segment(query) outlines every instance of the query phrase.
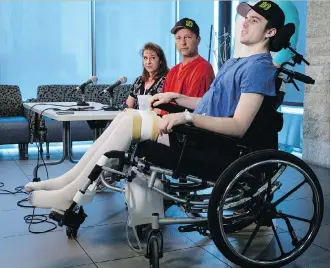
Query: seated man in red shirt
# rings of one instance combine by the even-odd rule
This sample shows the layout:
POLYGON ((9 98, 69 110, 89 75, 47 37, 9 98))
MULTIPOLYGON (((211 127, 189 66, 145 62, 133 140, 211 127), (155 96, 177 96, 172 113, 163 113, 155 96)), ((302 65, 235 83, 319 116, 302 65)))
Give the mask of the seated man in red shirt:
POLYGON ((182 62, 172 68, 167 75, 163 88, 163 92, 174 92, 193 97, 202 97, 208 90, 215 77, 213 69, 210 63, 200 56, 198 52, 198 46, 200 42, 199 27, 193 19, 183 18, 177 22, 170 32, 175 35, 176 47, 182 57, 182 62))

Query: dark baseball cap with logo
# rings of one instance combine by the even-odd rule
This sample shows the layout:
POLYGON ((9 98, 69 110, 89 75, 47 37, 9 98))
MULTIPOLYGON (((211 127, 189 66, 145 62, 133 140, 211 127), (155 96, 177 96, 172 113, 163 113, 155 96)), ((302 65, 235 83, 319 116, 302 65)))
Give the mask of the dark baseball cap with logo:
POLYGON ((182 18, 184 19, 179 20, 171 30, 172 35, 173 34, 176 34, 177 31, 181 29, 185 28, 190 30, 198 36, 199 36, 199 31, 200 33, 199 27, 195 21, 191 19, 187 18, 182 18))
POLYGON ((253 10, 262 16, 268 21, 269 21, 274 28, 279 29, 283 27, 285 22, 285 17, 284 13, 280 7, 275 3, 271 1, 261 1, 252 6, 245 2, 240 3, 237 8, 237 10, 238 14, 246 18, 248 11, 253 10))

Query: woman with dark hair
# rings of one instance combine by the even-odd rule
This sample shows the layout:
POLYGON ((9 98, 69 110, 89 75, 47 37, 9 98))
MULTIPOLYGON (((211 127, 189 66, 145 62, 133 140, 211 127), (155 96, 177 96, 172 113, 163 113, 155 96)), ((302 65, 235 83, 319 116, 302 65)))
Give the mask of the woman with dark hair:
POLYGON ((130 94, 126 102, 128 107, 138 109, 138 104, 137 100, 139 95, 154 95, 161 92, 167 74, 169 70, 167 64, 166 58, 164 53, 161 47, 156 44, 150 42, 145 44, 142 50, 141 54, 143 58, 143 71, 142 75, 137 78, 134 83, 130 94))

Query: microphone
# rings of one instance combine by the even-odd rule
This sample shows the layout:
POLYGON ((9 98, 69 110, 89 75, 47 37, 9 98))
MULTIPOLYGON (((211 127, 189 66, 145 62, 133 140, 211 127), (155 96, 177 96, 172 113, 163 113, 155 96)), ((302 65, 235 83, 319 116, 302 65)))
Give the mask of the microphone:
POLYGON ((104 91, 102 92, 106 93, 108 92, 112 94, 113 89, 122 84, 127 82, 127 78, 125 76, 121 76, 118 81, 117 81, 113 84, 104 89, 104 91))
POLYGON ((84 83, 77 87, 76 88, 77 90, 81 90, 83 92, 86 86, 90 84, 95 83, 99 80, 98 79, 96 76, 92 76, 89 80, 85 81, 84 83))
POLYGON ((92 76, 91 78, 79 86, 75 88, 77 89, 75 90, 79 90, 81 93, 81 100, 77 102, 77 105, 80 106, 89 106, 89 105, 85 100, 85 87, 90 84, 94 83, 98 81, 98 78, 96 76, 92 76))
POLYGON ((281 72, 287 75, 292 78, 302 82, 306 84, 314 84, 315 82, 315 80, 310 77, 300 73, 290 70, 287 69, 283 67, 279 68, 280 71, 281 72))

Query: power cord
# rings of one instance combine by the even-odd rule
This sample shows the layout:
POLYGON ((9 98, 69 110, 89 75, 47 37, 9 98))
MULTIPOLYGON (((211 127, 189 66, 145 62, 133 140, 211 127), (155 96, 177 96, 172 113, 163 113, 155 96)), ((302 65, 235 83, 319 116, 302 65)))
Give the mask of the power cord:
MULTIPOLYGON (((24 208, 32 208, 33 210, 32 214, 27 214, 29 215, 24 216, 24 221, 29 224, 28 231, 34 234, 40 234, 50 232, 56 229, 57 225, 53 222, 49 221, 49 217, 48 214, 35 214, 35 207, 28 205, 21 204, 29 201, 27 197, 17 202, 17 206, 24 208), (53 225, 53 227, 45 231, 31 231, 31 224, 40 224, 42 223, 48 223, 53 225)), ((40 133, 41 129, 39 129, 38 134, 38 139, 41 146, 38 146, 38 141, 36 142, 37 150, 38 150, 37 165, 39 165, 40 157, 46 170, 47 179, 49 179, 49 176, 46 164, 43 157, 42 151, 41 137, 40 133)), ((15 188, 15 193, 4 189, 0 189, 0 194, 15 194, 20 193, 29 194, 23 190, 25 186, 20 186, 15 188)), ((30 107, 28 114, 28 120, 29 128, 31 125, 31 113, 33 108, 38 105, 49 105, 45 103, 45 104, 38 103, 30 107)), ((61 109, 58 108, 50 107, 43 110, 40 114, 40 118, 42 118, 45 111, 49 110, 53 110, 57 111, 61 109)), ((64 107, 68 108, 74 106, 58 105, 54 105, 52 106, 64 107)), ((4 183, 0 182, 0 188, 4 187, 4 183)), ((42 129, 43 131, 47 131, 47 129, 42 129)))
MULTIPOLYGON (((35 214, 35 207, 30 205, 24 205, 21 203, 29 202, 28 198, 23 198, 23 199, 17 202, 17 206, 24 208, 32 208, 33 210, 32 214, 25 215, 23 219, 28 225, 29 223, 28 231, 31 233, 36 234, 40 234, 50 232, 56 229, 57 225, 53 222, 49 221, 49 219, 48 214, 35 214), (31 226, 36 224, 40 224, 43 223, 47 223, 53 225, 53 227, 47 230, 43 231, 33 231, 31 230, 31 226)), ((24 186, 19 186, 15 188, 15 191, 11 191, 4 189, 0 189, 0 194, 9 194, 13 195, 15 194, 22 193, 28 195, 28 193, 24 191, 24 186)), ((38 146, 38 142, 36 142, 37 150, 38 150, 37 165, 39 165, 40 157, 42 161, 46 170, 47 178, 49 180, 49 176, 46 164, 43 157, 41 147, 38 146)), ((34 104, 29 110, 28 116, 29 127, 31 124, 31 114, 32 108, 36 106, 37 105, 43 105, 41 104, 34 104)), ((53 109, 55 108, 46 108, 41 113, 40 112, 41 118, 43 113, 47 110, 53 109)), ((0 181, 0 188, 4 187, 4 183, 0 181)), ((38 138, 40 143, 40 138, 41 138, 40 134, 38 131, 39 134, 38 138)))
POLYGON ((23 205, 20 203, 27 202, 28 202, 28 197, 17 202, 17 204, 19 207, 28 208, 32 208, 33 210, 32 214, 29 214, 25 216, 24 216, 23 220, 24 218, 25 223, 29 224, 28 231, 31 233, 36 234, 40 234, 50 232, 56 229, 57 227, 57 225, 53 222, 49 221, 49 217, 48 214, 35 214, 35 206, 23 205), (47 230, 43 231, 32 231, 31 229, 31 225, 34 224, 40 224, 43 223, 47 223, 53 225, 53 227, 47 230))
MULTIPOLYGON (((22 203, 27 202, 28 202, 28 198, 25 198, 17 202, 17 206, 24 208, 33 208, 33 210, 32 214, 25 215, 23 219, 28 224, 29 224, 28 230, 30 233, 37 234, 45 233, 50 232, 56 229, 57 225, 54 223, 48 220, 49 218, 47 214, 35 214, 35 208, 34 206, 26 205, 22 205, 22 203), (43 231, 32 231, 31 229, 31 225, 34 224, 40 224, 42 223, 48 223, 52 225, 53 225, 53 227, 47 230, 43 231)), ((13 195, 21 193, 25 194, 29 194, 27 192, 23 191, 24 187, 25 186, 19 186, 15 188, 15 191, 12 191, 4 189, 0 189, 0 195, 13 195)), ((0 181, 0 188, 4 187, 4 183, 0 181)))

